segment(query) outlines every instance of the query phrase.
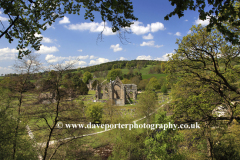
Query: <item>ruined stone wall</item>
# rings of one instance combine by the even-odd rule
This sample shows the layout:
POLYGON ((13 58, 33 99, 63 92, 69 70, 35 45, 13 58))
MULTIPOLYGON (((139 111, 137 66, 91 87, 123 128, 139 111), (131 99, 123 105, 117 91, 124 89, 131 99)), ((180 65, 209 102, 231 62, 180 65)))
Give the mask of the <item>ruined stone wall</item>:
POLYGON ((101 87, 98 84, 96 92, 96 98, 97 100, 102 99, 110 99, 114 100, 115 104, 118 105, 125 105, 125 104, 127 100, 126 98, 133 98, 133 100, 136 100, 137 98, 137 85, 133 84, 123 84, 119 78, 117 77, 115 81, 111 81, 111 82, 101 87), (103 93, 101 93, 101 90, 103 90, 103 93))

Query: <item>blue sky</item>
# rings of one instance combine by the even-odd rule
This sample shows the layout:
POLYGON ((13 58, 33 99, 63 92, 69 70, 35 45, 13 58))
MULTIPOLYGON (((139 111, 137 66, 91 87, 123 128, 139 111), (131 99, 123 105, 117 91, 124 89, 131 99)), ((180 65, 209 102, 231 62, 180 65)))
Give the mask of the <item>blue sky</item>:
MULTIPOLYGON (((177 15, 171 17, 168 22, 164 20, 164 16, 174 10, 169 1, 163 0, 152 0, 148 1, 144 0, 133 0, 134 14, 138 19, 130 29, 132 33, 126 35, 128 41, 123 41, 124 45, 116 34, 112 33, 110 23, 106 23, 103 33, 103 41, 97 40, 99 34, 103 29, 104 25, 98 13, 95 14, 95 21, 93 22, 84 19, 84 10, 81 10, 80 15, 70 15, 66 14, 64 18, 58 20, 46 30, 42 32, 39 36, 43 36, 42 46, 37 53, 40 54, 40 61, 46 66, 50 63, 65 63, 78 60, 74 68, 90 66, 111 61, 120 60, 143 60, 168 60, 166 55, 172 53, 178 47, 175 43, 177 38, 181 38, 189 33, 189 29, 194 25, 198 24, 207 25, 209 20, 201 21, 198 17, 199 13, 196 11, 186 11, 180 20, 177 15)), ((3 37, 0 40, 0 74, 14 73, 12 67, 16 59, 18 52, 16 49, 17 44, 17 40, 15 40, 9 45, 8 40, 3 37)), ((3 10, 0 10, 0 19, 6 29, 8 26, 8 16, 3 14, 3 10)))

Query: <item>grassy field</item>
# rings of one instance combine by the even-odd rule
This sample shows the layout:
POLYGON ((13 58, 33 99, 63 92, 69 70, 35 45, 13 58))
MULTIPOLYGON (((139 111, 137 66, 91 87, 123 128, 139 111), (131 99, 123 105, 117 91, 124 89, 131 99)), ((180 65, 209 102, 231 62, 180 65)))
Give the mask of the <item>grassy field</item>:
MULTIPOLYGON (((139 70, 135 68, 133 71, 133 72, 137 72, 136 71, 141 73, 142 74, 142 78, 144 79, 148 79, 154 77, 156 77, 158 79, 162 77, 166 77, 168 75, 163 73, 159 74, 148 74, 149 71, 151 67, 154 67, 151 65, 147 65, 147 67, 145 68, 141 68, 143 69, 139 70)), ((125 74, 127 74, 129 71, 129 69, 125 68, 126 69, 122 69, 122 73, 125 74)))
POLYGON ((146 75, 142 75, 142 79, 148 79, 154 77, 156 77, 158 79, 162 77, 166 77, 168 75, 166 74, 148 74, 146 75))

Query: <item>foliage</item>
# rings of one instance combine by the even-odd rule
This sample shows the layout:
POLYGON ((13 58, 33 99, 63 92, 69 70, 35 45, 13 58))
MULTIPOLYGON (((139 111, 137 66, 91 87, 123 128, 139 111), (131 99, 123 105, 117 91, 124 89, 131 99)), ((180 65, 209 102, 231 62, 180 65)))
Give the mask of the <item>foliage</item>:
POLYGON ((144 79, 140 81, 137 87, 139 90, 145 90, 146 87, 149 81, 146 79, 144 79))
POLYGON ((185 36, 182 40, 178 39, 177 41, 178 47, 175 54, 171 56, 169 61, 166 66, 168 74, 170 73, 168 79, 173 79, 178 82, 172 86, 171 94, 172 100, 172 106, 174 109, 174 117, 178 123, 188 122, 202 122, 202 132, 201 136, 204 141, 200 144, 205 148, 208 148, 205 154, 208 158, 225 159, 232 159, 227 157, 231 154, 238 156, 238 152, 235 150, 231 153, 227 152, 225 157, 221 154, 227 147, 231 148, 235 146, 230 139, 225 139, 221 145, 216 145, 216 139, 221 140, 226 133, 224 133, 234 119, 239 120, 239 104, 234 102, 240 98, 240 94, 237 83, 240 79, 238 67, 234 67, 234 65, 239 63, 239 46, 228 42, 224 39, 227 38, 215 28, 212 29, 212 32, 208 32, 206 27, 199 25, 191 28, 192 33, 185 36), (228 111, 222 117, 213 115, 213 110, 220 106, 224 107, 228 111), (213 131, 212 127, 216 128, 213 131))
POLYGON ((116 110, 115 106, 116 107, 115 105, 114 107, 114 101, 110 99, 105 103, 104 108, 104 113, 103 118, 105 122, 103 123, 113 124, 115 120, 116 110))
POLYGON ((87 118, 93 123, 101 123, 103 112, 103 107, 102 103, 98 102, 92 104, 88 106, 87 107, 85 113, 87 118))
POLYGON ((117 69, 117 65, 115 63, 112 67, 112 69, 117 69))
MULTIPOLYGON (((237 87, 236 83, 240 78, 239 73, 239 69, 232 66, 233 62, 239 62, 239 58, 237 56, 240 54, 239 49, 239 45, 233 45, 226 42, 221 34, 217 30, 213 30, 212 33, 207 32, 207 29, 200 25, 191 27, 192 33, 184 37, 183 40, 176 40, 179 47, 176 54, 174 54, 168 63, 168 72, 172 74, 168 78, 174 79, 178 79, 179 83, 177 83, 175 95, 178 95, 181 99, 177 106, 181 105, 187 107, 192 107, 197 109, 192 113, 198 113, 197 118, 200 114, 204 118, 209 119, 208 114, 211 118, 212 116, 210 112, 214 105, 212 104, 226 104, 232 118, 237 116, 239 108, 231 103, 232 102, 240 98, 240 93, 237 87)), ((232 120, 230 118, 229 124, 232 120)))
POLYGON ((92 88, 95 89, 96 89, 97 85, 99 82, 98 80, 94 80, 94 82, 92 84, 92 88))
POLYGON ((151 113, 155 111, 156 108, 158 103, 157 101, 158 97, 156 93, 152 91, 148 90, 147 90, 140 94, 140 95, 138 99, 139 99, 138 104, 139 102, 139 113, 142 115, 146 116, 147 121, 149 122, 150 116, 151 113))
POLYGON ((107 77, 108 81, 111 80, 115 80, 117 76, 118 77, 121 79, 122 79, 122 70, 120 69, 113 69, 109 71, 107 77))
POLYGON ((161 87, 161 92, 165 94, 168 93, 167 87, 164 85, 161 87))
POLYGON ((133 76, 135 77, 131 78, 131 83, 137 85, 140 83, 140 77, 138 76, 133 76))
POLYGON ((42 37, 37 36, 36 33, 41 35, 41 30, 47 30, 47 25, 51 26, 56 19, 64 17, 65 13, 72 14, 76 14, 80 15, 80 8, 83 7, 85 8, 85 13, 84 18, 93 21, 95 17, 92 12, 99 12, 101 16, 103 22, 109 21, 112 25, 112 31, 115 32, 119 31, 121 28, 128 27, 132 24, 131 20, 138 20, 133 14, 133 8, 132 3, 127 0, 123 0, 119 1, 115 0, 111 1, 98 0, 90 1, 71 1, 61 0, 42 2, 44 1, 38 0, 34 1, 30 0, 28 1, 17 0, 13 1, 1 1, 0 5, 4 12, 2 12, 10 17, 9 23, 10 23, 8 27, 3 27, 3 30, 0 30, 0 38, 5 35, 5 36, 9 41, 10 44, 14 38, 19 39, 19 43, 17 47, 19 51, 19 58, 24 57, 22 56, 27 55, 32 52, 28 48, 33 48, 38 51, 40 48, 42 37))
POLYGON ((124 78, 122 81, 123 84, 131 84, 131 81, 128 79, 124 78))
POLYGON ((239 9, 240 5, 239 1, 235 0, 229 0, 209 1, 211 0, 205 1, 199 1, 187 0, 189 1, 181 0, 168 0, 170 1, 172 6, 176 5, 176 8, 169 14, 164 17, 165 20, 169 20, 169 17, 171 17, 176 14, 177 14, 179 18, 184 16, 183 12, 186 10, 190 9, 195 11, 197 8, 199 13, 199 18, 200 20, 204 20, 209 19, 209 24, 207 27, 209 32, 216 26, 219 31, 227 38, 225 39, 229 41, 233 44, 239 44, 239 28, 240 20, 239 22, 240 14, 239 9), (212 6, 212 8, 205 11, 205 6, 212 6), (230 23, 232 27, 230 27, 224 24, 229 23, 230 23))
MULTIPOLYGON (((178 151, 178 143, 182 141, 183 141, 183 135, 179 134, 177 130, 173 130, 172 128, 171 128, 164 129, 157 129, 157 131, 153 132, 153 136, 145 138, 145 148, 146 146, 145 155, 146 153, 148 159, 153 159, 176 160, 181 160, 185 159, 184 156, 179 154, 178 151)), ((155 124, 169 124, 169 122, 173 124, 174 122, 171 117, 167 117, 165 112, 161 110, 156 114, 155 120, 155 124)))
POLYGON ((86 71, 83 75, 83 82, 87 84, 90 82, 88 81, 93 79, 93 78, 91 73, 87 71, 87 73, 86 71))
POLYGON ((146 87, 146 89, 151 90, 156 90, 161 88, 160 84, 159 84, 157 79, 154 77, 152 78, 151 78, 146 87))
POLYGON ((22 122, 19 126, 17 122, 18 117, 15 113, 13 109, 13 99, 11 91, 7 89, 0 87, 0 136, 1 134, 0 141, 0 149, 1 151, 0 155, 0 159, 13 159, 13 153, 17 160, 18 159, 37 159, 37 155, 35 150, 33 147, 32 141, 27 137, 25 136, 26 132, 25 131, 26 123, 22 122), (15 145, 15 151, 17 152, 13 152, 15 140, 17 143, 16 147, 15 145), (17 126, 18 128, 18 132, 17 136, 15 133, 16 129, 17 126))
POLYGON ((144 138, 146 135, 147 134, 143 132, 142 129, 131 129, 133 130, 125 129, 120 129, 116 131, 114 145, 115 143, 111 157, 109 157, 110 160, 123 159, 135 159, 142 160, 146 157, 144 154, 144 138))

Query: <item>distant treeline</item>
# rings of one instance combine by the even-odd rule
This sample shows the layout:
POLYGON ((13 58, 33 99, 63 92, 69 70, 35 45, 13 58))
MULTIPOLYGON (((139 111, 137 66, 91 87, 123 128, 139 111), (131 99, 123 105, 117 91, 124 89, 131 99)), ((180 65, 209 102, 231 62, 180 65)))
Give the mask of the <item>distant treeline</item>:
POLYGON ((81 68, 81 70, 85 71, 83 72, 90 71, 88 72, 102 71, 111 70, 113 68, 117 68, 121 69, 126 68, 130 69, 131 68, 140 68, 147 67, 147 65, 156 65, 161 63, 161 61, 149 60, 133 60, 129 61, 125 60, 122 61, 116 61, 104 63, 98 65, 85 67, 86 68, 81 68))

